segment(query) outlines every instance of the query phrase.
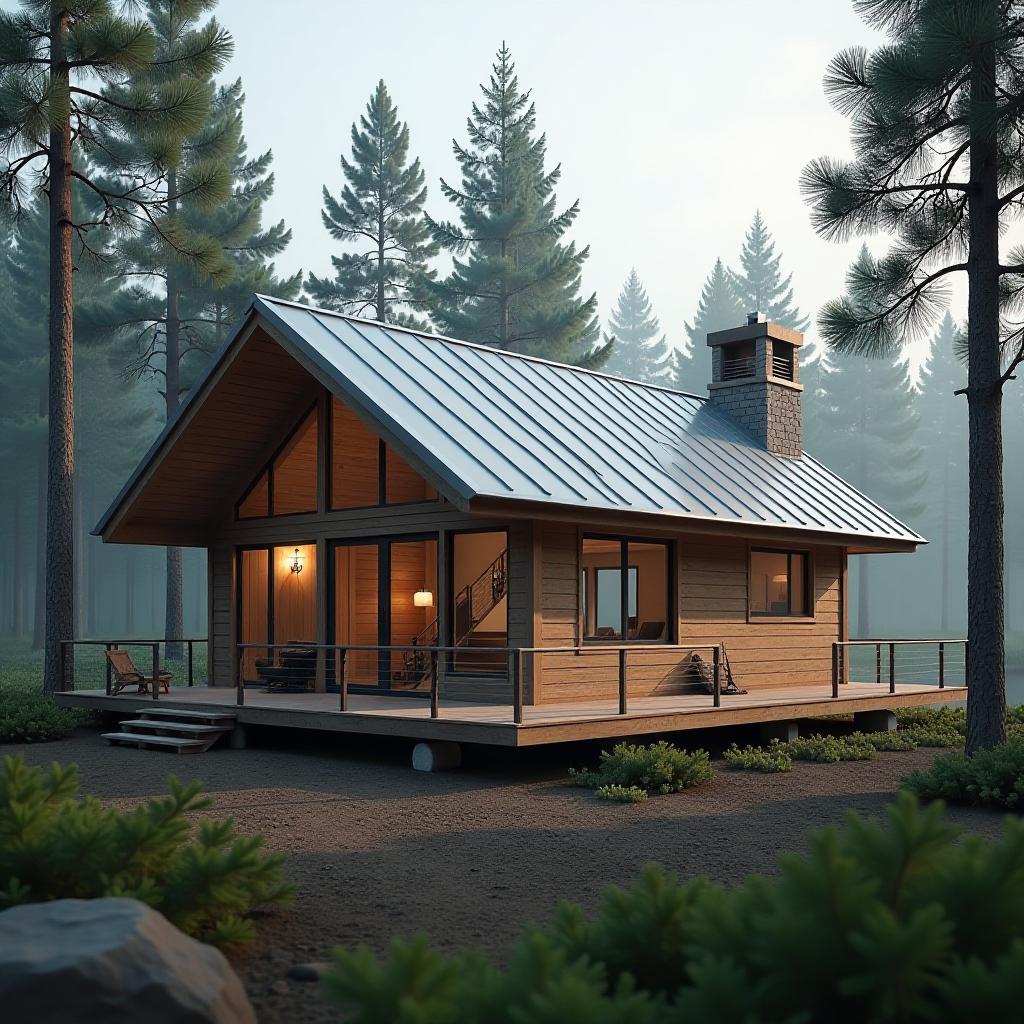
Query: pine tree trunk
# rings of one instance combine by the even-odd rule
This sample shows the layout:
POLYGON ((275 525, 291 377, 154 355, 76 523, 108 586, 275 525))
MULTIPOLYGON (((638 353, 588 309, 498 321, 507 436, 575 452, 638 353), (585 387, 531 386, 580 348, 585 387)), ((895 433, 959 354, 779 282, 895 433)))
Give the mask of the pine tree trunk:
POLYGON ((24 543, 22 520, 22 513, 24 502, 24 488, 19 485, 15 489, 13 516, 13 536, 12 629, 15 640, 20 641, 24 638, 24 543))
POLYGON ((1002 394, 999 334, 999 225, 997 151, 994 129, 995 75, 994 45, 984 46, 971 71, 972 134, 970 143, 969 240, 968 358, 969 452, 968 632, 967 672, 969 681, 966 750, 969 755, 1005 740, 1005 687, 1003 529, 1004 510, 1001 405, 1002 394))
POLYGON ((941 557, 940 630, 943 637, 948 636, 951 628, 950 560, 950 523, 949 462, 948 453, 944 454, 943 469, 942 498, 941 557))
MULTIPOLYGON (((169 423, 179 408, 181 346, 178 275, 174 266, 169 264, 166 283, 167 288, 165 339, 165 399, 166 419, 169 423)), ((168 660, 181 660, 183 649, 181 642, 183 635, 182 576, 182 553, 180 547, 168 547, 166 551, 165 656, 168 660)), ((174 217, 177 205, 177 192, 176 171, 168 172, 169 216, 174 217)))
MULTIPOLYGON (((59 641, 72 638, 73 616, 74 537, 73 532, 74 412, 73 399, 73 333, 71 127, 66 113, 60 124, 52 126, 49 133, 49 306, 48 461, 46 543, 46 599, 44 691, 50 693, 70 685, 70 672, 62 674, 59 641)), ((53 4, 50 22, 50 82, 55 93, 66 95, 69 83, 69 70, 65 60, 64 35, 67 25, 67 12, 61 5, 53 4)))

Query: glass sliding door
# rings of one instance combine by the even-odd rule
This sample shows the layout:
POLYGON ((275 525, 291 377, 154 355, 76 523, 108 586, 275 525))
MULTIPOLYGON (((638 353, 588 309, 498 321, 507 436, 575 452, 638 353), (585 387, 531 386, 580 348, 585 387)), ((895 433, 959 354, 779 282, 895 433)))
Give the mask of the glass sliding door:
MULTIPOLYGON (((437 542, 434 538, 393 542, 389 543, 389 616, 387 645, 429 647, 437 644, 437 542)), ((429 655, 415 650, 398 650, 390 652, 390 687, 397 689, 419 689, 428 683, 430 668, 429 655)))
MULTIPOLYGON (((238 638, 241 643, 267 643, 270 639, 269 548, 241 549, 238 554, 238 638)), ((241 666, 243 681, 247 683, 257 682, 256 661, 268 658, 268 651, 264 648, 246 648, 242 651, 241 666)))
MULTIPOLYGON (((333 644, 379 645, 379 549, 377 544, 336 544, 333 555, 333 644)), ((378 682, 378 660, 376 652, 355 650, 347 653, 346 674, 350 684, 375 686, 378 682)))

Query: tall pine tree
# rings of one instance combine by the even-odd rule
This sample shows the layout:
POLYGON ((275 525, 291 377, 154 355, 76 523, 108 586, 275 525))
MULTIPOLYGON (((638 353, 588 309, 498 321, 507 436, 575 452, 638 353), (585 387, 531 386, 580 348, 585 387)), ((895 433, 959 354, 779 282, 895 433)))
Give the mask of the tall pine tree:
POLYGON ((803 332, 807 330, 809 320, 793 304, 792 274, 783 276, 781 268, 781 255, 776 255, 774 242, 758 209, 746 236, 740 255, 740 271, 730 271, 730 276, 737 298, 745 313, 757 311, 766 314, 769 321, 803 332))
POLYGON ((634 268, 624 284, 609 322, 609 330, 614 338, 614 348, 604 367, 606 371, 648 383, 666 385, 672 382, 672 350, 660 328, 659 320, 654 314, 647 294, 634 268))
POLYGON ((696 394, 704 394, 711 379, 711 355, 706 343, 707 334, 740 326, 745 323, 745 313, 733 287, 729 272, 719 257, 703 287, 699 304, 693 322, 684 324, 688 342, 686 348, 677 350, 674 374, 676 388, 696 394))
POLYGON ((452 144, 462 172, 461 188, 453 187, 441 179, 442 194, 457 207, 459 223, 428 220, 439 244, 454 255, 452 274, 440 281, 423 283, 432 321, 447 334, 495 347, 593 367, 602 365, 611 350, 609 342, 598 346, 597 298, 580 298, 581 272, 590 251, 562 241, 578 215, 579 200, 559 212, 555 192, 562 169, 545 170, 546 136, 536 134, 536 110, 529 91, 521 92, 509 49, 502 44, 487 85, 482 86, 484 104, 474 103, 467 123, 468 145, 452 144))
POLYGON ((345 183, 337 199, 323 186, 323 222, 332 239, 355 244, 356 251, 330 257, 335 271, 333 278, 319 278, 310 273, 306 286, 307 293, 319 306, 393 323, 418 323, 411 314, 419 305, 413 292, 422 281, 431 279, 426 263, 438 250, 422 211, 428 193, 418 157, 409 162, 409 127, 400 118, 382 79, 368 102, 365 115, 351 129, 352 159, 339 158, 345 183))

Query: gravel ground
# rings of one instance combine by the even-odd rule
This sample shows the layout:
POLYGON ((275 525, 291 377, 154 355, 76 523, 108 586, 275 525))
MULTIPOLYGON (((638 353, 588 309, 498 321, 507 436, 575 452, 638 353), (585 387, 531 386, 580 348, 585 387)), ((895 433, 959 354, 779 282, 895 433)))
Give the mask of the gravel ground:
MULTIPOLYGON (((407 742, 303 735, 252 736, 252 748, 243 752, 217 748, 197 757, 107 747, 94 730, 83 730, 64 741, 21 748, 30 763, 78 762, 84 793, 124 806, 163 792, 167 774, 203 779, 216 803, 211 813, 233 817, 242 831, 264 833, 270 848, 289 854, 286 875, 300 887, 294 905, 261 921, 261 940, 235 961, 263 1023, 337 1021, 338 1015, 319 1004, 316 985, 285 979, 290 965, 328 959, 331 947, 366 942, 381 951, 393 936, 426 931, 439 947, 451 950, 472 944, 497 957, 505 955, 524 922, 546 919, 563 898, 592 907, 607 883, 629 883, 645 862, 658 861, 687 876, 701 873, 729 883, 772 868, 779 850, 801 849, 808 828, 840 821, 847 810, 879 814, 908 769, 928 765, 934 752, 882 753, 873 761, 828 766, 799 764, 787 776, 719 771, 707 787, 634 805, 610 805, 564 783, 568 767, 596 760, 597 746, 579 745, 518 752, 467 748, 464 769, 434 776, 411 772, 407 742)), ((958 809, 950 814, 961 825, 989 837, 1000 833, 1000 814, 958 809)))

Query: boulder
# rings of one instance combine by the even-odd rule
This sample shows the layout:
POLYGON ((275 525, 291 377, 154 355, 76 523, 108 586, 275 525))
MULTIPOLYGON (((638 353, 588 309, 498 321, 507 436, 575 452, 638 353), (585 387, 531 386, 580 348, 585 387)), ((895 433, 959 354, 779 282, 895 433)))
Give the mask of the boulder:
POLYGON ((256 1017, 240 980, 219 950, 184 935, 155 910, 138 901, 121 897, 89 900, 70 899, 17 906, 0 913, 0 1003, 3 1020, 39 1024, 126 1024, 145 1020, 146 1024, 254 1024, 256 1017))

